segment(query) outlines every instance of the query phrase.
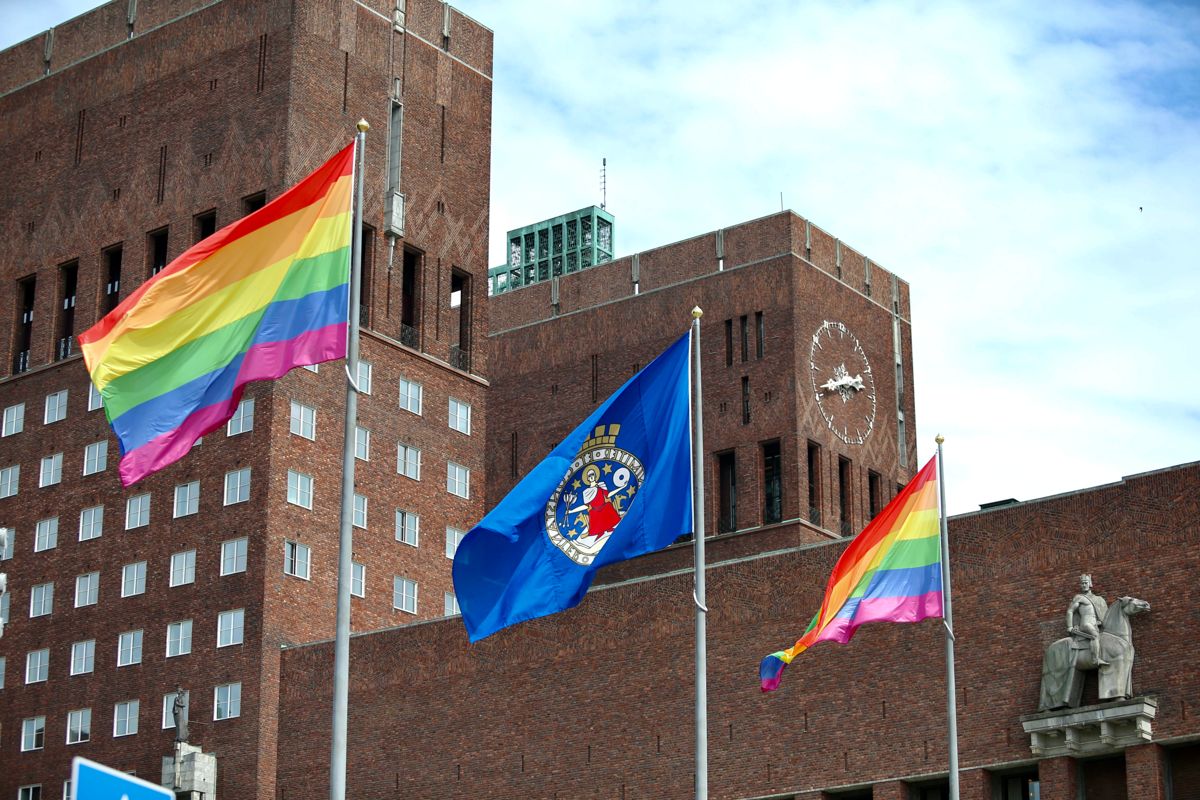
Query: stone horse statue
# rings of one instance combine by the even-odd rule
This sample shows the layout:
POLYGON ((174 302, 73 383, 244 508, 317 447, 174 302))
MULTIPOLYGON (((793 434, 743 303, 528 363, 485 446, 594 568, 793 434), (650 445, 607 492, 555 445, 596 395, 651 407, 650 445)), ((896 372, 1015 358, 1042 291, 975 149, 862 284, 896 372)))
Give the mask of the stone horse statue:
POLYGON ((1074 636, 1062 637, 1047 648, 1043 665, 1039 710, 1049 710, 1080 705, 1086 671, 1098 670, 1099 684, 1099 696, 1100 700, 1123 699, 1132 696, 1132 668, 1135 654, 1129 617, 1150 610, 1150 603, 1124 595, 1109 607, 1099 635, 1101 659, 1107 663, 1098 666, 1087 640, 1074 636))

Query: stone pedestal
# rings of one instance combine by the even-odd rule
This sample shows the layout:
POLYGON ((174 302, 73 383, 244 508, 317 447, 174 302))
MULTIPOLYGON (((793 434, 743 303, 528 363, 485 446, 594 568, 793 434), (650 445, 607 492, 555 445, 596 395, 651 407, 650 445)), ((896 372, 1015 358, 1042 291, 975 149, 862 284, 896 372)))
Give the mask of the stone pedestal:
POLYGON ((176 759, 174 755, 162 758, 162 786, 175 791, 177 798, 187 798, 187 800, 216 800, 217 761, 215 755, 203 753, 200 747, 180 742, 176 748, 179 759, 178 782, 176 786, 176 759))
POLYGON ((1157 709, 1157 699, 1153 697, 1139 697, 1125 701, 1105 703, 1077 708, 1043 712, 1021 717, 1023 729, 1031 738, 1030 746, 1033 754, 1042 757, 1095 755, 1116 753, 1128 747, 1150 741, 1152 732, 1151 725, 1157 709))

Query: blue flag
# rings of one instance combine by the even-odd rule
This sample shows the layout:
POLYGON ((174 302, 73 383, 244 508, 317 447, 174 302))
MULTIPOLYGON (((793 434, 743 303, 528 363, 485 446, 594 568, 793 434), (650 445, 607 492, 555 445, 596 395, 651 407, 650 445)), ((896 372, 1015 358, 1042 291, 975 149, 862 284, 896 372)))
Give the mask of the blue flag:
POLYGON ((453 582, 470 641, 477 641, 509 625, 561 611, 579 604, 599 567, 657 550, 693 531, 689 370, 690 334, 685 335, 615 392, 532 470, 461 540, 453 561, 453 582))

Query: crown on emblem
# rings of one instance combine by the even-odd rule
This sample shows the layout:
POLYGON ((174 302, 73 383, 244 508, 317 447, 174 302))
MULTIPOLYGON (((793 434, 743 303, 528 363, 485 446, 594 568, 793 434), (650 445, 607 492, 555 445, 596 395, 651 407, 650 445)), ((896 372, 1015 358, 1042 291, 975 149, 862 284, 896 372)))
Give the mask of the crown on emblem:
POLYGON ((610 447, 615 445, 616 439, 620 429, 620 425, 615 423, 607 426, 607 434, 605 425, 597 426, 592 436, 583 443, 581 450, 586 450, 598 447, 610 447))

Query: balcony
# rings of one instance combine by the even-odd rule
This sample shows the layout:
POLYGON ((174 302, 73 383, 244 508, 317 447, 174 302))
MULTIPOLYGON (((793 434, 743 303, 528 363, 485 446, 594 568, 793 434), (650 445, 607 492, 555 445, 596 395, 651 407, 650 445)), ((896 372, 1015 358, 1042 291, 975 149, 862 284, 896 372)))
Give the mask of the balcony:
POLYGON ((456 345, 451 345, 449 353, 449 363, 454 367, 465 372, 469 372, 471 368, 471 352, 456 345))
POLYGON ((415 349, 419 349, 419 332, 415 327, 402 323, 400 324, 400 342, 406 346, 415 349))

